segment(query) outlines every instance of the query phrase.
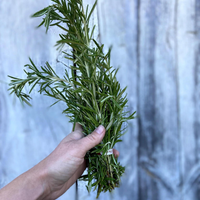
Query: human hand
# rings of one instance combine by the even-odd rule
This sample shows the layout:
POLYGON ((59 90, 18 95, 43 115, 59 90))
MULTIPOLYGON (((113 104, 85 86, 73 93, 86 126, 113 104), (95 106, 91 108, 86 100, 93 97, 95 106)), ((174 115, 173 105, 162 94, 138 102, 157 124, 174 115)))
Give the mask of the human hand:
MULTIPOLYGON (((33 168, 34 172, 35 173, 43 171, 44 175, 43 178, 45 183, 44 187, 46 195, 45 199, 55 199, 62 195, 68 188, 72 186, 75 182, 82 174, 86 168, 86 161, 83 159, 87 151, 94 147, 101 142, 105 134, 105 129, 103 126, 99 126, 94 132, 85 137, 83 135, 81 126, 77 123, 74 131, 64 138, 55 150, 46 158, 33 168)), ((118 157, 120 153, 114 149, 114 155, 118 157)))
MULTIPOLYGON (((49 200, 53 200, 57 198, 63 194, 80 176, 84 171, 86 167, 86 162, 84 159, 86 152, 101 142, 105 134, 105 128, 101 125, 94 131, 90 134, 84 137, 81 126, 77 123, 74 131, 64 138, 54 151, 47 157, 35 166, 29 170, 18 177, 10 183, 0 190, 0 199, 13 200, 13 199, 18 200, 43 200, 47 199, 49 200)), ((116 158, 119 156, 119 152, 114 149, 113 152, 116 158)))

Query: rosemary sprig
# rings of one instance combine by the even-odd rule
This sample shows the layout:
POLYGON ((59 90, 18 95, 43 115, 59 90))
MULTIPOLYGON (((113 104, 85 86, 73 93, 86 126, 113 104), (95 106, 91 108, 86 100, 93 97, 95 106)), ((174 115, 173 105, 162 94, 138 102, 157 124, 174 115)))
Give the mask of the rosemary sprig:
POLYGON ((58 76, 47 61, 45 67, 37 68, 30 58, 30 64, 24 65, 29 70, 24 70, 27 75, 25 79, 17 78, 10 76, 11 81, 9 90, 13 93, 23 102, 29 105, 31 97, 29 95, 35 86, 39 85, 39 92, 55 99, 55 104, 63 100, 66 104, 66 109, 62 112, 70 118, 70 122, 75 123, 77 122, 82 125, 84 134, 88 135, 97 127, 101 124, 106 128, 106 134, 102 142, 86 154, 86 159, 88 159, 88 174, 81 177, 80 180, 88 181, 87 188, 90 192, 92 188, 97 189, 97 198, 102 191, 110 191, 119 186, 120 178, 124 172, 125 167, 121 166, 117 159, 112 155, 106 155, 107 151, 113 148, 116 143, 121 142, 120 138, 125 132, 122 128, 122 124, 127 121, 134 118, 135 112, 128 116, 128 112, 124 111, 128 101, 125 94, 126 88, 121 88, 119 83, 116 78, 118 70, 112 68, 110 64, 110 58, 111 48, 105 55, 103 49, 103 45, 99 45, 93 37, 95 26, 90 30, 89 25, 89 21, 93 11, 97 3, 97 0, 89 12, 88 5, 85 12, 82 0, 52 0, 53 4, 35 13, 33 17, 45 16, 39 26, 45 25, 47 32, 50 26, 56 26, 64 32, 58 36, 61 36, 56 45, 61 51, 64 45, 69 45, 72 49, 71 54, 62 51, 66 59, 73 61, 74 65, 70 66, 72 73, 71 77, 66 69, 62 77, 58 76), (23 92, 24 86, 28 84, 30 87, 29 94, 23 92), (91 48, 92 41, 96 46, 91 48), (77 72, 75 78, 73 71, 77 72))

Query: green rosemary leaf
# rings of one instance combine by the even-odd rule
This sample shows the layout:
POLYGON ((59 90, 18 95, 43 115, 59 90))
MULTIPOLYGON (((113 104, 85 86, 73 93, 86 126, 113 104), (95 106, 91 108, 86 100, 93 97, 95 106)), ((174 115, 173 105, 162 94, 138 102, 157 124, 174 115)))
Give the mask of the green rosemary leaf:
POLYGON ((89 5, 87 5, 86 8, 86 14, 85 15, 87 19, 88 17, 88 13, 89 5))
POLYGON ((40 78, 36 81, 35 82, 29 91, 29 95, 31 93, 34 88, 38 83, 40 80, 40 78))
POLYGON ((42 16, 48 12, 49 7, 47 7, 37 12, 30 16, 33 17, 38 17, 42 16))
POLYGON ((94 25, 91 32, 90 37, 90 41, 92 39, 96 25, 94 25))
MULTIPOLYGON (((85 110, 92 112, 94 112, 94 109, 92 109, 89 107, 82 106, 82 105, 77 103, 77 106, 84 109, 85 110)), ((88 113, 88 115, 89 115, 89 114, 88 113)))
POLYGON ((58 0, 51 0, 54 2, 58 4, 60 4, 60 1, 58 0))
POLYGON ((97 4, 97 0, 94 2, 96 3, 94 3, 92 8, 87 18, 88 23, 89 21, 91 16, 97 4))
POLYGON ((22 101, 22 103, 25 102, 28 106, 32 106, 30 102, 25 99, 27 98, 22 97, 21 103, 22 101))
POLYGON ((68 39, 64 39, 57 41, 57 45, 59 45, 65 43, 71 46, 73 45, 71 44, 81 45, 79 46, 84 46, 84 44, 79 42, 80 41, 76 41, 68 39))
POLYGON ((41 23, 37 26, 37 28, 41 27, 45 22, 44 18, 41 23))

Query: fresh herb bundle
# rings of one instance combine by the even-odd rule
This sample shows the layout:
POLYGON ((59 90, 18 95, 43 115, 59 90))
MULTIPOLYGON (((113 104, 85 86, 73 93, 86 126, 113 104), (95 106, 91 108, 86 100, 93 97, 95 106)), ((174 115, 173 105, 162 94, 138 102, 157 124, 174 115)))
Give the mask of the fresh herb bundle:
POLYGON ((66 59, 73 61, 74 65, 70 66, 71 72, 70 76, 66 68, 63 77, 59 77, 47 61, 44 67, 38 68, 30 58, 30 63, 24 66, 29 70, 24 70, 27 76, 24 80, 10 76, 11 81, 9 90, 13 93, 23 102, 30 105, 29 100, 32 98, 27 94, 23 92, 24 86, 28 84, 30 87, 29 94, 33 90, 36 85, 39 85, 39 92, 55 99, 55 104, 63 100, 66 104, 66 109, 62 112, 70 118, 70 122, 82 124, 83 132, 86 135, 90 134, 93 130, 101 124, 106 128, 106 134, 102 142, 94 148, 87 152, 86 157, 88 161, 88 173, 79 179, 88 181, 87 188, 90 192, 92 188, 97 189, 97 198, 102 191, 110 191, 119 186, 120 178, 125 171, 125 167, 121 166, 113 154, 107 155, 108 150, 112 149, 116 143, 121 142, 120 138, 124 133, 126 129, 122 129, 122 124, 127 121, 134 118, 135 112, 127 117, 128 113, 124 111, 128 101, 125 94, 126 88, 121 89, 120 84, 117 80, 116 76, 118 69, 113 69, 110 65, 110 48, 106 55, 103 51, 103 45, 99 45, 93 37, 95 26, 90 31, 89 24, 90 18, 95 8, 97 0, 89 12, 88 5, 84 11, 82 0, 52 0, 53 4, 35 13, 32 17, 37 17, 44 16, 42 22, 38 27, 44 24, 47 32, 50 26, 55 26, 61 29, 65 33, 60 34, 60 40, 57 41, 58 50, 62 50, 64 45, 68 45, 72 48, 71 53, 62 51, 66 59), (91 43, 93 43, 95 47, 91 48, 91 43))

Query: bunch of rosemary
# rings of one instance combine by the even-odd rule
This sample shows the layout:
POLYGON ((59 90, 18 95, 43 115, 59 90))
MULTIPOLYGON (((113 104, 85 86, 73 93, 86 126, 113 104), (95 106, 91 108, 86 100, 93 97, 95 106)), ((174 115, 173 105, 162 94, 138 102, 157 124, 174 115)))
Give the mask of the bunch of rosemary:
POLYGON ((113 148, 116 143, 121 141, 120 138, 124 133, 125 130, 122 130, 122 124, 128 120, 133 119, 135 112, 127 117, 128 112, 124 111, 128 101, 125 94, 126 88, 121 89, 119 83, 116 78, 116 74, 118 70, 113 69, 110 65, 110 49, 106 55, 103 51, 103 45, 100 46, 93 38, 93 34, 95 26, 90 30, 89 25, 89 21, 97 2, 97 0, 89 12, 88 5, 85 11, 81 0, 52 0, 53 4, 35 13, 32 17, 39 17, 44 15, 42 22, 39 26, 44 25, 47 32, 50 26, 55 26, 61 29, 64 33, 60 34, 60 38, 57 42, 58 49, 62 49, 63 45, 69 45, 72 49, 71 54, 64 52, 65 58, 73 61, 74 65, 70 67, 72 73, 71 77, 66 69, 63 77, 59 77, 47 61, 45 67, 37 68, 30 58, 30 63, 24 66, 29 70, 24 70, 27 76, 24 80, 10 76, 11 81, 9 90, 17 96, 21 101, 30 105, 29 101, 31 97, 22 90, 27 83, 30 87, 29 94, 37 84, 39 87, 39 92, 56 99, 55 104, 63 100, 66 104, 66 109, 62 112, 67 115, 74 124, 77 122, 82 125, 84 134, 88 135, 97 127, 101 124, 106 128, 106 134, 102 142, 86 154, 86 158, 88 161, 88 173, 79 179, 88 181, 87 188, 90 192, 92 188, 97 189, 97 198, 102 191, 110 191, 119 186, 120 178, 124 172, 125 168, 121 166, 113 154, 107 155, 108 150, 113 148), (94 48, 91 48, 91 43, 95 43, 94 48))

